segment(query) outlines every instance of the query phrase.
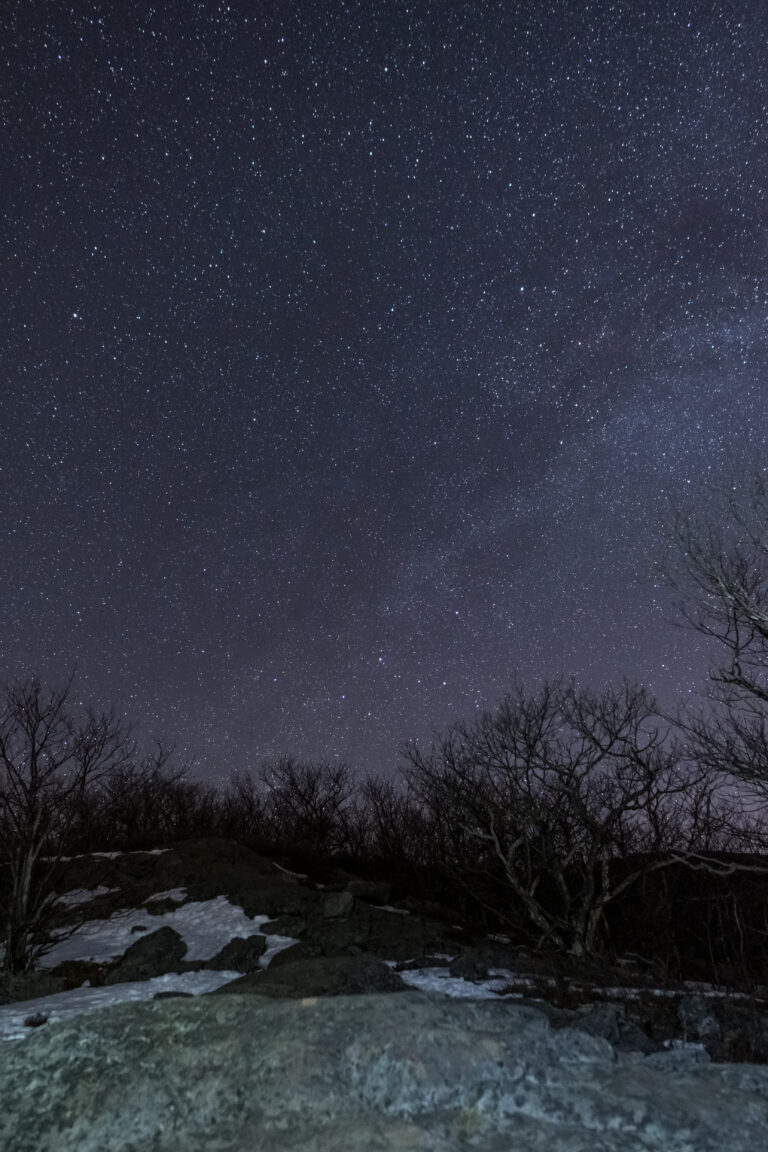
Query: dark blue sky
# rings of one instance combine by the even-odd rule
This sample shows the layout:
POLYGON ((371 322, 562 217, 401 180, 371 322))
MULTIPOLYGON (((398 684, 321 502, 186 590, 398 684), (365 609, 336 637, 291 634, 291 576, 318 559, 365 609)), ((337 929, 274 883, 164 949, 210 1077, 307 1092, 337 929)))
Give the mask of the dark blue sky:
POLYGON ((55 681, 77 664, 82 698, 128 712, 142 732, 170 738, 212 778, 279 752, 347 759, 360 771, 390 771, 400 742, 496 702, 518 673, 527 683, 564 673, 596 686, 628 675, 658 689, 665 703, 703 686, 710 653, 702 641, 672 626, 670 597, 653 579, 665 506, 697 500, 727 462, 765 449, 768 410, 768 18, 762 5, 573 2, 168 3, 8 2, 0 11, 2 276, 0 414, 0 676, 34 670, 55 681))

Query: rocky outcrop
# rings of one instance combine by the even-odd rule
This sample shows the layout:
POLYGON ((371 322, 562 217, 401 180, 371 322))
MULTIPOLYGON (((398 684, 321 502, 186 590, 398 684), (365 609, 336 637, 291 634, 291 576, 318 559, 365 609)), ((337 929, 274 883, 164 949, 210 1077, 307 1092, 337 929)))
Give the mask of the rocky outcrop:
POLYGON ((164 926, 144 936, 128 947, 117 965, 109 970, 105 979, 105 984, 113 984, 146 980, 172 972, 181 970, 181 963, 187 951, 187 946, 180 934, 169 926, 164 926))
POLYGON ((689 995, 681 998, 677 1004, 678 1032, 686 1040, 701 1043, 713 1060, 720 1061, 741 1060, 768 1061, 768 1019, 765 1002, 750 1004, 746 997, 739 999, 723 995, 719 996, 689 995))
POLYGON ((356 899, 376 905, 385 905, 389 902, 391 891, 391 885, 385 881, 374 881, 355 878, 347 883, 346 890, 356 899))
POLYGON ((507 944, 487 940, 478 945, 463 949, 459 955, 454 957, 449 966, 450 975, 472 981, 486 980, 494 970, 515 970, 518 965, 518 953, 507 944))
POLYGON ((302 998, 316 996, 334 996, 404 991, 407 985, 384 963, 372 957, 362 955, 357 957, 310 958, 298 960, 235 980, 218 988, 213 994, 233 994, 244 993, 275 997, 302 998))
MULTIPOLYGON (((355 900, 345 916, 329 916, 323 914, 324 908, 306 910, 301 931, 296 933, 302 941, 328 956, 348 954, 352 951, 365 951, 383 959, 403 961, 422 958, 429 954, 440 953, 453 955, 459 951, 462 934, 445 925, 389 911, 355 900)), ((273 925, 267 925, 264 931, 274 931, 273 925)))
POLYGON ((331 892, 324 896, 322 906, 322 913, 325 918, 329 919, 346 918, 351 914, 355 904, 355 898, 350 891, 331 892))
POLYGON ((768 1069, 751 1066, 699 1064, 685 1059, 685 1054, 618 1055, 606 1040, 572 1029, 553 1031, 543 1013, 506 1002, 437 1000, 411 991, 396 995, 277 1001, 255 996, 225 996, 126 1004, 37 1030, 32 1036, 0 1047, 0 1146, 7 1152, 121 1152, 143 1147, 158 1152, 237 1152, 256 1147, 262 1152, 358 1152, 363 1147, 385 1152, 481 1152, 709 1152, 763 1152, 768 1121, 768 1069))
MULTIPOLYGON (((55 969, 0 981, 0 1002, 17 1001, 66 988, 146 979, 167 973, 204 968, 234 970, 260 978, 261 936, 230 944, 209 960, 184 961, 183 943, 169 927, 161 935, 149 932, 153 914, 179 906, 175 889, 183 889, 191 902, 224 895, 248 914, 272 917, 261 931, 291 937, 299 942, 272 957, 270 967, 278 987, 289 987, 275 976, 277 969, 299 961, 364 956, 398 962, 398 968, 450 966, 450 974, 475 982, 507 970, 513 974, 512 989, 529 997, 553 1001, 544 1007, 554 1028, 580 1026, 608 1039, 623 1051, 647 1052, 681 1040, 700 1044, 714 1061, 768 1060, 768 1003, 732 995, 693 994, 693 987, 666 990, 657 996, 646 973, 640 971, 637 957, 623 957, 622 973, 567 969, 550 956, 528 953, 499 935, 479 940, 451 926, 450 911, 435 905, 401 902, 399 911, 376 906, 389 897, 386 882, 365 880, 340 870, 323 877, 327 887, 315 884, 309 878, 229 840, 207 838, 174 845, 170 851, 129 853, 112 859, 85 857, 63 865, 60 891, 82 888, 105 892, 88 906, 88 915, 105 917, 121 908, 144 906, 146 934, 115 962, 67 961, 55 969), (630 979, 639 985, 628 998, 612 989, 630 979)), ((73 929, 83 917, 84 906, 57 905, 57 926, 73 929)), ((352 990, 341 981, 305 994, 343 994, 352 990)), ((264 994, 296 996, 295 990, 264 994)))
POLYGON ((259 969, 259 960, 265 951, 267 942, 265 937, 259 934, 255 934, 247 937, 236 937, 231 940, 213 957, 205 963, 205 967, 214 970, 235 971, 247 974, 259 969))
POLYGON ((567 1014, 568 1018, 561 1026, 575 1028, 606 1040, 619 1051, 651 1054, 663 1050, 663 1045, 649 1037, 641 1021, 628 1012, 625 1005, 612 1003, 595 1003, 584 1007, 579 1011, 567 1014))

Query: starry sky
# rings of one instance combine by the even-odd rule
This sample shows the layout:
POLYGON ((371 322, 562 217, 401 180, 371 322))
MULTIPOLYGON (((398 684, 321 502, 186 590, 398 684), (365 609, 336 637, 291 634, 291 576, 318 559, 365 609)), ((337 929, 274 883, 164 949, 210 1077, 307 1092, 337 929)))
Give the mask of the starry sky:
POLYGON ((761 3, 576 0, 261 0, 257 2, 5 0, 0 13, 0 348, 0 677, 35 671, 54 683, 77 667, 77 697, 130 716, 139 732, 173 741, 199 777, 216 781, 276 754, 347 760, 358 773, 391 773, 401 743, 494 704, 514 682, 572 675, 595 687, 627 677, 650 685, 666 705, 701 688, 712 653, 702 639, 675 627, 671 598, 653 573, 664 547, 659 527, 669 507, 700 496, 729 462, 764 451, 768 425, 768 12, 761 3))

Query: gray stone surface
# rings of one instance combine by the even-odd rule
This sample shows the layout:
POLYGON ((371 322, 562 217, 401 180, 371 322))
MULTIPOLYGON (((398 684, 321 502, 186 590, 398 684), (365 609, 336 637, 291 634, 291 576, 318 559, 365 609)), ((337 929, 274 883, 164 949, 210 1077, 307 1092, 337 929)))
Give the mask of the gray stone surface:
POLYGON ((6 1152, 246 1152, 376 1152, 503 1152, 764 1152, 768 1127, 768 1068, 667 1062, 662 1057, 618 1056, 605 1040, 571 1029, 553 1031, 542 1013, 507 1002, 434 999, 412 991, 396 996, 369 996, 283 1002, 256 997, 228 996, 121 1005, 45 1028, 0 1048, 0 1146, 6 1152))

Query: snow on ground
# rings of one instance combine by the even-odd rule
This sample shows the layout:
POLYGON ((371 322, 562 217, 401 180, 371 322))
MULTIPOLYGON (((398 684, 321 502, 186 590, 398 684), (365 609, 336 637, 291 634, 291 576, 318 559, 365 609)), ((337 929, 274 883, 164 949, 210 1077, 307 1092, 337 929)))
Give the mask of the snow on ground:
POLYGON ((211 991, 239 977, 241 973, 233 971, 202 971, 179 974, 170 974, 144 981, 101 987, 84 987, 0 1007, 0 1040, 22 1039, 34 1032, 34 1028, 23 1022, 31 1017, 41 1016, 51 1023, 99 1009, 109 1005, 130 1001, 150 1001, 157 992, 182 991, 196 996, 211 991))
POLYGON ((153 902, 157 902, 163 900, 170 900, 181 903, 187 898, 187 889, 183 887, 179 887, 151 895, 144 902, 144 904, 149 904, 153 902))
POLYGON ((182 904, 178 908, 156 915, 141 909, 121 910, 108 919, 87 921, 69 935, 70 929, 60 929, 58 935, 64 937, 40 959, 40 967, 53 968, 65 961, 82 960, 101 962, 118 958, 139 936, 167 926, 176 930, 188 945, 185 960, 209 960, 234 937, 245 937, 260 933, 262 926, 271 919, 266 915, 249 918, 240 907, 233 905, 223 895, 212 900, 182 904))
MULTIPOLYGON (((185 903, 155 916, 146 908, 122 910, 105 919, 86 921, 75 929, 60 929, 60 939, 40 961, 40 966, 49 970, 68 960, 104 962, 119 957, 136 939, 166 925, 176 930, 187 944, 187 960, 210 960, 233 938, 260 934, 270 915, 249 916, 222 895, 213 900, 185 903)), ((161 976, 147 981, 92 988, 87 984, 70 991, 0 1006, 0 1040, 20 1039, 35 1030, 23 1021, 39 1015, 52 1022, 124 1001, 151 1000, 158 991, 182 991, 198 996, 240 977, 235 971, 202 971, 161 976)), ((525 994, 517 989, 530 988, 537 978, 493 968, 489 979, 477 983, 450 975, 449 967, 430 967, 398 972, 407 986, 452 997, 480 999, 517 999, 525 994)), ((102 887, 90 890, 73 890, 57 898, 59 903, 75 907, 115 890, 102 887)), ((275 954, 296 942, 293 938, 266 934, 267 947, 258 964, 265 969, 275 954)), ((182 902, 188 893, 182 887, 150 895, 145 906, 163 900, 182 902)), ((640 994, 640 989, 616 988, 595 991, 596 995, 631 998, 640 994)), ((705 995, 717 995, 709 986, 699 986, 705 995)), ((642 989, 657 995, 673 994, 658 989, 642 989)), ((406 910, 385 906, 387 911, 402 912, 406 910)), ((396 961, 387 961, 389 967, 396 968, 396 961)), ((99 854, 115 856, 120 853, 99 854)))
MULTIPOLYGON (((120 911, 108 919, 87 921, 53 947, 40 961, 40 967, 53 968, 65 960, 92 960, 100 962, 118 957, 140 936, 165 925, 173 927, 187 943, 186 960, 209 960, 233 938, 258 934, 271 917, 265 914, 249 918, 240 907, 233 905, 222 895, 213 900, 188 903, 160 915, 152 915, 140 909, 120 911)), ((151 1000, 157 991, 183 991, 199 996, 241 976, 237 971, 201 971, 167 975, 142 982, 126 983, 94 988, 86 985, 74 990, 0 1006, 0 1040, 23 1038, 34 1030, 23 1021, 40 1014, 52 1022, 128 1000, 151 1000)), ((295 939, 286 936, 266 934, 267 947, 258 964, 265 969, 277 952, 295 943, 295 939)), ((176 897, 183 888, 149 897, 150 901, 176 897)))
MULTIPOLYGON (((220 896, 212 900, 184 903, 159 915, 152 914, 145 908, 122 910, 105 919, 87 921, 74 929, 59 930, 60 939, 39 962, 41 967, 51 969, 68 960, 105 962, 121 956, 136 939, 165 925, 174 928, 187 943, 187 960, 209 960, 234 937, 245 937, 259 933, 271 917, 267 915, 248 917, 240 907, 220 896)), ((238 978, 240 974, 232 971, 202 971, 162 976, 146 981, 91 988, 87 983, 78 989, 6 1005, 0 1007, 0 1040, 18 1039, 29 1035, 35 1028, 23 1022, 38 1015, 52 1022, 124 1001, 151 1000, 158 991, 183 991, 197 996, 238 978)), ((456 997, 493 998, 504 983, 503 974, 480 985, 450 975, 448 969, 438 967, 400 973, 409 986, 456 997)), ((266 934, 267 948, 259 960, 260 967, 266 968, 275 954, 296 942, 292 937, 266 934)), ((83 906, 89 899, 108 893, 108 889, 98 888, 89 891, 74 890, 58 898, 63 904, 83 906)), ((187 890, 178 888, 149 896, 145 906, 161 900, 185 900, 187 890)))
POLYGON ((98 851, 78 854, 71 856, 53 856, 39 857, 42 862, 68 862, 74 860, 95 857, 110 859, 114 859, 126 855, 157 855, 172 851, 172 848, 160 848, 162 849, 142 850, 137 850, 129 852, 111 851, 98 851))
POLYGON ((90 902, 95 898, 119 891, 119 888, 109 888, 105 886, 99 886, 93 889, 74 889, 66 892, 55 899, 55 903, 67 906, 74 906, 90 902))
POLYGON ((399 971, 398 975, 409 986, 425 992, 435 992, 455 998, 488 999, 510 999, 522 997, 522 993, 506 993, 503 997, 499 995, 500 990, 507 984, 506 980, 498 978, 477 983, 451 976, 447 967, 431 967, 422 969, 399 971))
POLYGON ((301 880, 308 880, 308 875, 288 869, 273 861, 273 866, 279 871, 285 875, 301 880))

